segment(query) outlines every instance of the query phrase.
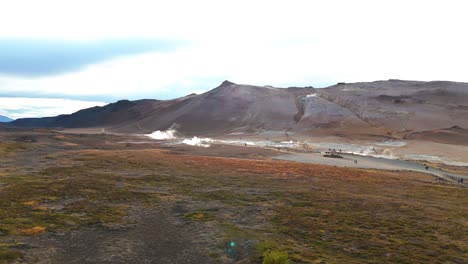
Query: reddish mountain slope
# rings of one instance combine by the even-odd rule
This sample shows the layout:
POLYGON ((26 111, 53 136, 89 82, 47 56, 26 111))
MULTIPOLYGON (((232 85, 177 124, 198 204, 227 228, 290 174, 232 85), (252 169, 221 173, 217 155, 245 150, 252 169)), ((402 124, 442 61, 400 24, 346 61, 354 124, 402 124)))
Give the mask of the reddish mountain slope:
POLYGON ((64 115, 56 117, 35 119, 20 119, 13 122, 14 126, 31 127, 105 127, 110 131, 126 133, 147 133, 157 130, 163 130, 175 125, 181 133, 188 135, 224 134, 234 132, 290 131, 300 134, 310 135, 316 133, 414 135, 421 132, 456 126, 468 129, 468 84, 451 82, 426 82, 390 80, 366 83, 338 84, 324 89, 306 88, 277 88, 246 85, 240 85, 225 81, 218 87, 201 95, 192 95, 172 100, 161 101, 155 100, 121 101, 102 107, 96 107, 82 110, 70 115, 64 115))

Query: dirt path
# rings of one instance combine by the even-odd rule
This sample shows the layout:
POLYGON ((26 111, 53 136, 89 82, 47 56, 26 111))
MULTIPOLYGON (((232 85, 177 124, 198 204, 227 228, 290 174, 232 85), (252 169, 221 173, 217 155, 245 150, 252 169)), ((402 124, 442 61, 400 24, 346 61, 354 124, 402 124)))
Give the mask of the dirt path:
POLYGON ((343 158, 329 158, 323 157, 323 155, 319 153, 290 153, 272 157, 276 159, 300 162, 320 164, 343 167, 368 168, 372 169, 395 170, 406 170, 427 173, 437 176, 452 182, 458 183, 458 179, 464 179, 464 186, 467 186, 468 176, 452 173, 429 166, 430 167, 426 170, 423 164, 415 162, 395 159, 395 160, 365 156, 347 154, 343 154, 343 158), (357 160, 357 163, 353 162, 357 160))

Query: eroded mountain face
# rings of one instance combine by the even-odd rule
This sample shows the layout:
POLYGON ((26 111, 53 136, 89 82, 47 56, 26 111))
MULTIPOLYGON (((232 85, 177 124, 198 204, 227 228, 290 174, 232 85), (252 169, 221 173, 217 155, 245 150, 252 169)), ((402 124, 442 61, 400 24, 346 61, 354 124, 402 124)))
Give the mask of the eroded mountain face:
POLYGON ((342 83, 326 88, 319 89, 311 88, 275 88, 268 86, 241 85, 226 81, 211 91, 198 95, 193 94, 176 99, 161 101, 157 100, 121 101, 101 107, 96 107, 82 110, 73 114, 47 118, 25 119, 16 120, 12 124, 16 126, 29 127, 59 127, 72 128, 105 127, 108 131, 128 133, 147 133, 157 130, 164 130, 175 126, 179 132, 188 135, 197 135, 204 134, 217 135, 235 132, 255 133, 265 131, 292 131, 298 134, 324 133, 393 135, 398 134, 406 135, 449 128, 453 127, 468 128, 468 84, 452 82, 427 82, 390 80, 365 83, 342 83))
POLYGON ((361 83, 337 85, 323 90, 323 95, 328 99, 336 104, 348 109, 361 119, 375 126, 388 128, 393 130, 400 131, 410 130, 413 131, 421 131, 434 129, 447 128, 457 125, 463 127, 467 127, 468 123, 466 116, 468 109, 468 84, 464 83, 444 82, 423 82, 390 80, 392 81, 381 81, 369 83, 361 83))

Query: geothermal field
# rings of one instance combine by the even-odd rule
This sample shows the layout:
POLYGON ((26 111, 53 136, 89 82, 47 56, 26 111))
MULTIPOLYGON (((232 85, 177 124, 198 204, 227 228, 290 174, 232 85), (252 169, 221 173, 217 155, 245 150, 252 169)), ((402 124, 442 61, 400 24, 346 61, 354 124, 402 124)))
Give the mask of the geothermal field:
POLYGON ((100 107, 87 108, 71 114, 44 118, 23 118, 0 125, 0 263, 330 263, 467 263, 468 175, 468 83, 424 82, 390 80, 369 83, 339 84, 326 88, 280 88, 236 84, 226 81, 211 91, 170 100, 123 100, 100 107))
POLYGON ((468 264, 468 1, 381 1, 363 0, 291 1, 141 0, 0 1, 0 264, 468 264))
MULTIPOLYGON (((164 263, 261 263, 265 258, 286 259, 292 263, 463 263, 467 260, 466 250, 467 188, 458 181, 468 175, 464 157, 449 156, 431 159, 426 157, 441 157, 441 152, 425 152, 425 148, 407 147, 422 144, 413 141, 393 140, 363 141, 334 138, 299 140, 238 134, 221 137, 183 137, 175 130, 136 135, 93 133, 81 129, 69 130, 6 128, 0 131, 0 216, 0 258, 1 262, 42 263, 150 263, 154 258, 164 263), (344 158, 325 158, 322 153, 335 148, 344 158)), ((454 145, 453 149, 466 154, 466 147, 454 145)))

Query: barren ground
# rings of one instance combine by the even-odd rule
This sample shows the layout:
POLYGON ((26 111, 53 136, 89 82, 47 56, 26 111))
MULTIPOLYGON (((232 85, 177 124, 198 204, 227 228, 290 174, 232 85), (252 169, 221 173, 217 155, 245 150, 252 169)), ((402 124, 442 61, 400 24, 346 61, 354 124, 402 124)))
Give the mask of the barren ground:
POLYGON ((333 166, 357 168, 388 170, 399 171, 412 171, 425 173, 433 175, 439 180, 445 180, 463 185, 468 187, 468 183, 460 183, 459 180, 462 179, 466 182, 468 179, 467 167, 458 167, 459 171, 452 171, 449 169, 445 169, 439 166, 425 162, 406 161, 404 160, 379 158, 368 156, 364 156, 348 154, 340 154, 344 158, 329 158, 325 157, 320 153, 298 153, 292 152, 272 157, 275 159, 292 161, 308 163, 321 164, 333 166))
POLYGON ((116 135, 63 134, 46 130, 0 131, 0 263, 259 263, 271 256, 286 256, 294 263, 467 263, 468 203, 467 189, 444 181, 435 181, 433 176, 415 172, 403 172, 339 167, 272 160, 277 151, 253 148, 217 145, 210 148, 200 148, 176 145, 121 143, 130 142, 135 138, 116 135))

